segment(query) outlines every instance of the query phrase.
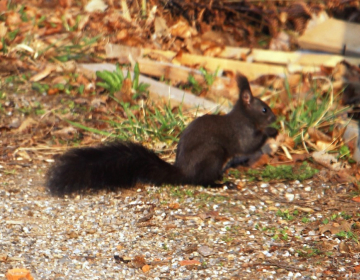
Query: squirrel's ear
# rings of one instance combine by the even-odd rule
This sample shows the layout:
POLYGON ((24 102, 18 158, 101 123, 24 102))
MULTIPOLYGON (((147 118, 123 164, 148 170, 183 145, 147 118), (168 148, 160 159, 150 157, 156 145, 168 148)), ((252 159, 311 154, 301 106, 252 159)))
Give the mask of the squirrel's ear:
POLYGON ((236 74, 236 79, 237 85, 239 89, 239 93, 241 94, 242 92, 247 90, 248 91, 251 93, 251 91, 249 83, 247 78, 243 75, 238 72, 236 74))
POLYGON ((248 106, 249 106, 252 100, 252 95, 251 91, 247 90, 246 90, 242 92, 241 91, 240 96, 241 100, 243 104, 243 105, 248 106))
POLYGON ((239 73, 236 73, 236 79, 237 85, 239 89, 239 99, 241 103, 245 106, 249 106, 252 101, 253 97, 248 80, 245 76, 239 73))

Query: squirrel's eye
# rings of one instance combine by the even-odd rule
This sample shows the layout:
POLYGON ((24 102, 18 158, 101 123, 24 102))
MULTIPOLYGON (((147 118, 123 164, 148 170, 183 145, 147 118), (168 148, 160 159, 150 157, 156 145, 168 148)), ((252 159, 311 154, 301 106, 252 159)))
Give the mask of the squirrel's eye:
POLYGON ((262 110, 263 113, 266 113, 267 112, 267 108, 265 106, 262 110))

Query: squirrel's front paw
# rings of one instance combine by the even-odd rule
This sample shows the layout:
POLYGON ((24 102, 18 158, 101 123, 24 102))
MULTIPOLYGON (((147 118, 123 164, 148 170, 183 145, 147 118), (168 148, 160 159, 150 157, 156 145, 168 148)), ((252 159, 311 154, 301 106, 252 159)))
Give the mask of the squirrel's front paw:
POLYGON ((278 134, 278 130, 272 127, 266 127, 264 133, 265 131, 265 133, 268 137, 275 138, 278 134))

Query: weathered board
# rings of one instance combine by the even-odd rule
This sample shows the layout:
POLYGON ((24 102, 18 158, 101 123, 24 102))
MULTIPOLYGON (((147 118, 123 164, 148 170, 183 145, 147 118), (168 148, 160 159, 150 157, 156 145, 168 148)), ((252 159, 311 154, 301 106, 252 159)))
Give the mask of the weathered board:
POLYGON ((360 24, 351 23, 331 18, 307 31, 297 40, 301 48, 306 49, 322 51, 340 54, 345 55, 351 55, 360 56, 360 24))

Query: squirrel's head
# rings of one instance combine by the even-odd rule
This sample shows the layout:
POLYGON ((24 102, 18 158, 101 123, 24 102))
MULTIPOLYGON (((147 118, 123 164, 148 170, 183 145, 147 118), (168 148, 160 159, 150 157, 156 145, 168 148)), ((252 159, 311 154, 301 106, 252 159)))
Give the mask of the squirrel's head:
POLYGON ((244 115, 248 117, 255 124, 260 127, 265 127, 269 125, 275 121, 276 117, 269 106, 264 102, 258 98, 254 97, 252 94, 249 83, 246 77, 238 73, 237 72, 236 79, 239 90, 239 100, 235 106, 239 106, 244 115))

